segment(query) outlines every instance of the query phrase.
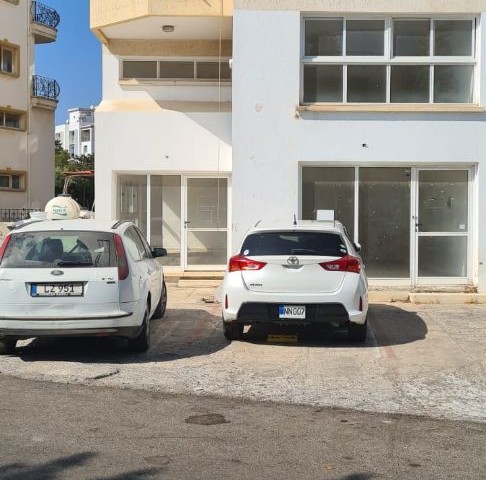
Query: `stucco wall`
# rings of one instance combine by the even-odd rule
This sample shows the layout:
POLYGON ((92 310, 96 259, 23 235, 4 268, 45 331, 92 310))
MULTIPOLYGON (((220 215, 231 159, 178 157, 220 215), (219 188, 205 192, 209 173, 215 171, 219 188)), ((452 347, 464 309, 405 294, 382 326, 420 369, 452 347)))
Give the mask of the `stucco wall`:
MULTIPOLYGON (((357 164, 406 165, 438 164, 479 165, 479 199, 477 240, 486 238, 486 176, 483 171, 486 167, 486 115, 482 113, 471 114, 451 113, 305 113, 298 117, 294 108, 299 104, 300 64, 300 11, 266 11, 234 10, 233 119, 233 250, 236 250, 245 232, 259 220, 266 222, 291 222, 294 214, 299 215, 299 163, 351 165, 357 164)), ((481 289, 486 288, 486 243, 479 241, 479 275, 481 289)), ((484 91, 486 71, 482 62, 482 104, 485 98, 484 91)), ((484 16, 482 16, 482 50, 486 51, 484 47, 484 16)))

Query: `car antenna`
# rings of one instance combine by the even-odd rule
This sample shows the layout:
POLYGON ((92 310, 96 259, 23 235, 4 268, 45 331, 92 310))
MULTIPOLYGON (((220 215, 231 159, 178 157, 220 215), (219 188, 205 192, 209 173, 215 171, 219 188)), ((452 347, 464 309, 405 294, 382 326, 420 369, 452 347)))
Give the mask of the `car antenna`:
POLYGON ((296 226, 297 226, 297 223, 296 216, 294 213, 294 218, 293 225, 296 226))

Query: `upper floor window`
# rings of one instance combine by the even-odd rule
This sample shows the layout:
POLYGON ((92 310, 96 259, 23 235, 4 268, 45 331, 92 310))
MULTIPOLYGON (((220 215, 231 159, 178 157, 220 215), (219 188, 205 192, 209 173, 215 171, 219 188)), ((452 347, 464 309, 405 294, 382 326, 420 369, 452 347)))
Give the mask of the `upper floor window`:
POLYGON ((18 71, 18 54, 19 50, 18 46, 2 42, 0 42, 0 73, 3 73, 17 75, 18 71))
POLYGON ((0 171, 0 190, 24 191, 26 187, 26 176, 25 172, 13 172, 8 170, 4 171, 0 171))
POLYGON ((84 142, 89 142, 91 139, 90 130, 81 130, 81 141, 84 142))
POLYGON ((122 60, 121 79, 141 79, 148 80, 152 79, 165 80, 209 81, 216 81, 220 80, 227 81, 231 80, 231 70, 229 64, 229 59, 224 59, 219 64, 218 60, 128 60, 122 60))
POLYGON ((25 130, 25 113, 13 112, 8 110, 4 110, 0 109, 0 128, 3 128, 19 130, 25 130))
POLYGON ((303 92, 302 99, 304 103, 453 103, 466 104, 475 102, 475 68, 477 60, 475 45, 476 19, 402 18, 322 18, 310 17, 304 19, 303 66, 303 92))

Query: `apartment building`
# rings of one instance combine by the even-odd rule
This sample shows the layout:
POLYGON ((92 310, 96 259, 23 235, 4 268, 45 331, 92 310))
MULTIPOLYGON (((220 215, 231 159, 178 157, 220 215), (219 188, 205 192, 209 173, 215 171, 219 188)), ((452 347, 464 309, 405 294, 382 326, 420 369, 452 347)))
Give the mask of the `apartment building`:
POLYGON ((43 208, 45 204, 54 194, 54 114, 59 93, 59 86, 55 80, 37 75, 35 69, 35 46, 56 41, 59 16, 55 10, 37 1, 23 0, 0 0, 0 205, 0 209, 43 208))
POLYGON ((422 287, 486 288, 486 178, 481 172, 486 166, 486 67, 481 57, 486 47, 486 1, 434 0, 282 0, 249 0, 194 2, 126 2, 123 8, 92 0, 92 27, 104 44, 103 74, 105 83, 102 106, 96 116, 102 168, 97 174, 97 191, 107 206, 100 214, 137 217, 153 244, 176 242, 181 253, 176 262, 181 269, 224 267, 224 261, 238 246, 246 230, 257 222, 290 224, 293 218, 315 219, 318 210, 333 210, 356 243, 360 243, 371 284, 422 287), (221 66, 217 81, 198 79, 199 61, 214 61, 232 59, 226 79, 221 66), (219 45, 218 51, 201 50, 211 44, 219 45), (227 240, 227 251, 217 238, 227 240))
POLYGON ((87 108, 74 108, 68 110, 68 118, 64 124, 56 125, 55 130, 55 141, 59 143, 63 149, 68 151, 71 157, 76 157, 84 155, 94 155, 94 149, 95 136, 94 127, 94 106, 87 108))

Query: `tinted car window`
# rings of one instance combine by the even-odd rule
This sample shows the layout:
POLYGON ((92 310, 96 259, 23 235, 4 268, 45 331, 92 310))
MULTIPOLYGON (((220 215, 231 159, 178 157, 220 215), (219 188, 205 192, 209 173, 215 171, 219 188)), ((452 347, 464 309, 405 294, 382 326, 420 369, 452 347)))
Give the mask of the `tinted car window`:
POLYGON ((346 245, 340 235, 332 233, 318 232, 291 232, 266 232, 251 234, 245 240, 240 253, 246 256, 292 255, 303 255, 343 257, 348 253, 346 245))
POLYGON ((40 232, 21 232, 12 234, 1 263, 1 268, 24 268, 81 267, 116 267, 116 261, 112 234, 104 232, 70 231, 42 231, 40 232))

